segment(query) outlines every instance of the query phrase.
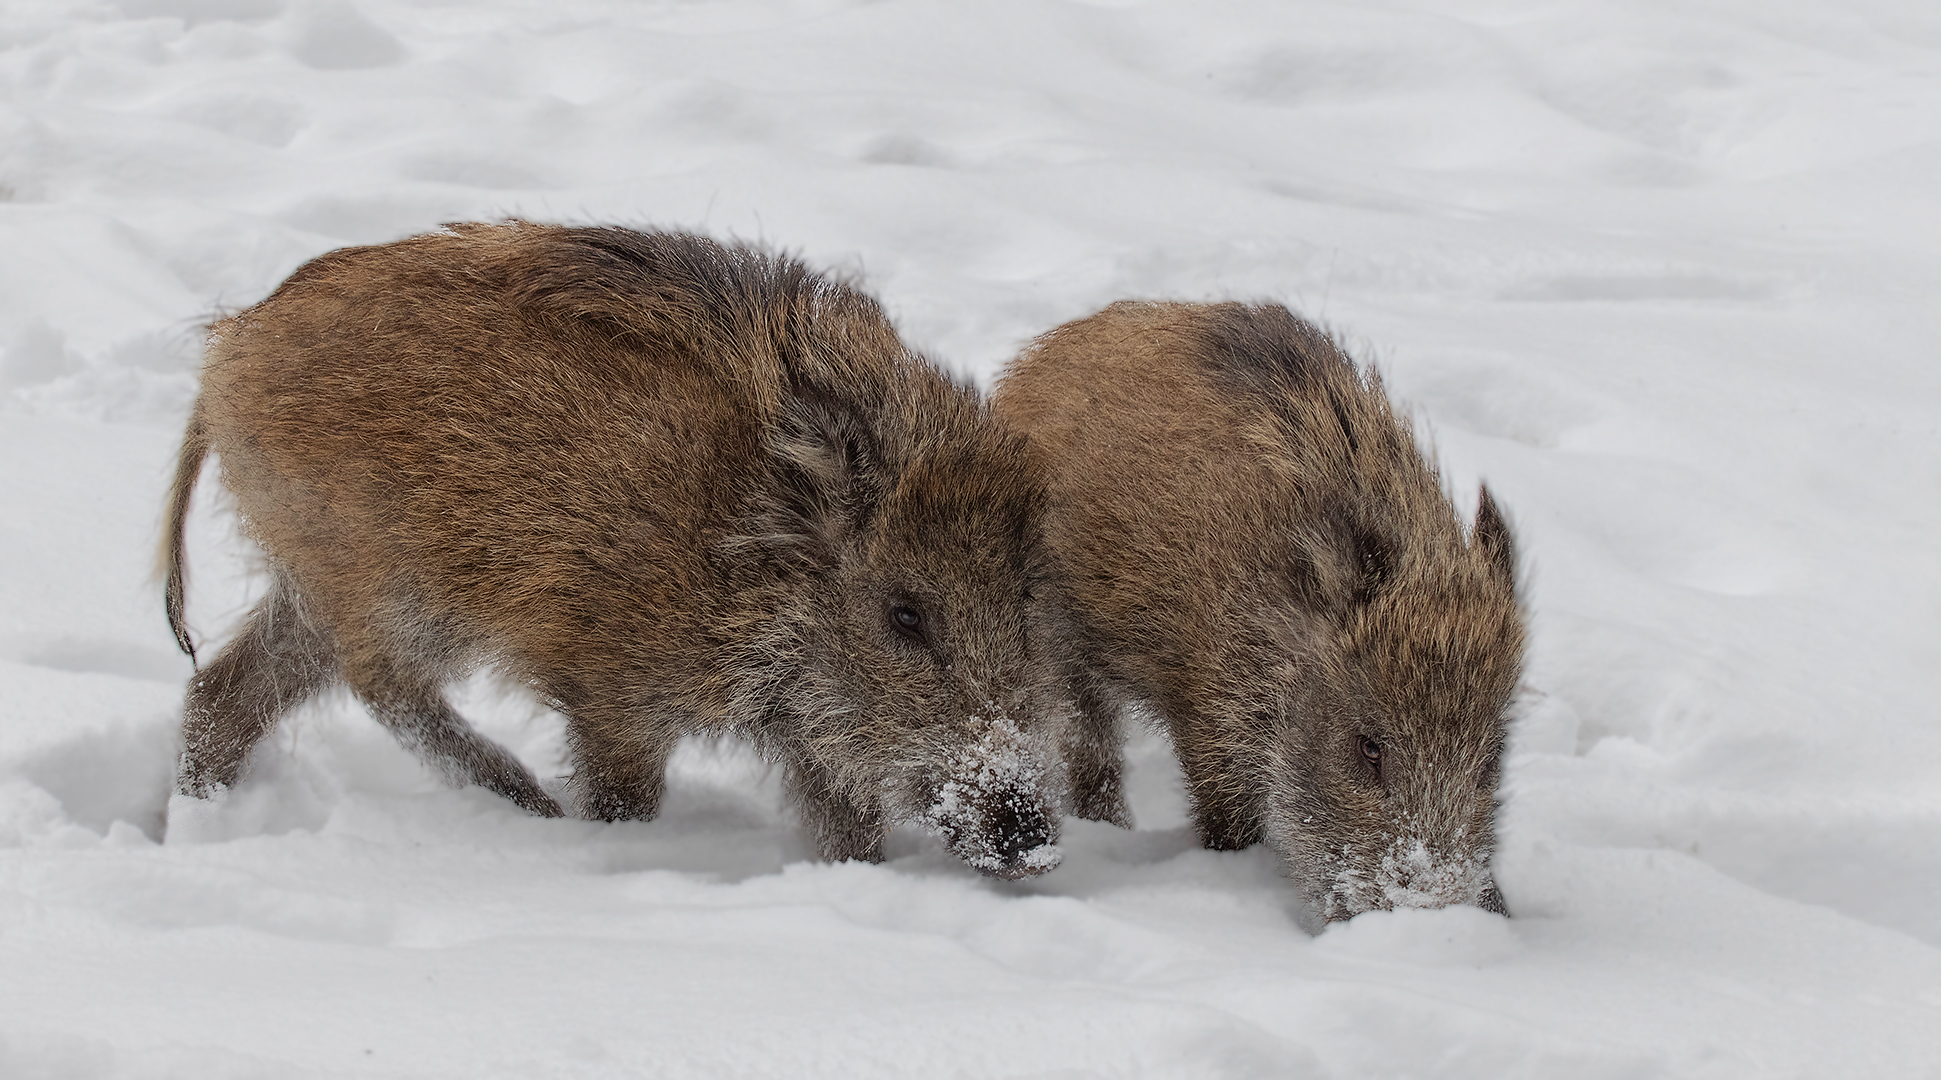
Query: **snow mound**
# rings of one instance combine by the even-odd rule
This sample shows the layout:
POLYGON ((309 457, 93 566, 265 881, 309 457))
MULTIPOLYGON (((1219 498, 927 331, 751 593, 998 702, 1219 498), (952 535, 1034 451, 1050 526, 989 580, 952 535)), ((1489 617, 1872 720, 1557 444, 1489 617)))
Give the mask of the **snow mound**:
POLYGON ((1330 924, 1316 940, 1316 949, 1342 956, 1410 964, 1449 966, 1484 966, 1515 956, 1521 949, 1511 920, 1465 904, 1433 909, 1399 907, 1393 910, 1365 912, 1345 921, 1330 924))

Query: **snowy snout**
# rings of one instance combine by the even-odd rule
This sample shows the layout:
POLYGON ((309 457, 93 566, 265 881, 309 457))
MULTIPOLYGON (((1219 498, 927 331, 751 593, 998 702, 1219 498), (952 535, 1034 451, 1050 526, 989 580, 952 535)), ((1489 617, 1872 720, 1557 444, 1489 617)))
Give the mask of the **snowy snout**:
POLYGON ((1004 880, 1017 880, 1050 871, 1063 859, 1057 844, 1060 818, 1036 790, 1015 788, 973 793, 953 783, 925 817, 953 852, 979 871, 1004 880))
POLYGON ((1338 872, 1322 902, 1324 921, 1340 921, 1366 911, 1408 908, 1429 909, 1468 904, 1505 916, 1509 914, 1488 868, 1486 854, 1459 848, 1432 847, 1419 838, 1405 836, 1395 839, 1377 858, 1361 866, 1351 861, 1338 872))
POLYGON ((1013 881, 1045 872, 1057 866, 1063 857, 1056 844, 1062 817, 1055 792, 1061 789, 1062 774, 1056 769, 1053 749, 1025 735, 1008 717, 996 712, 996 719, 973 719, 977 736, 954 753, 943 782, 936 788, 922 818, 960 858, 983 873, 1013 881))
POLYGON ((983 842, 980 846, 989 856, 981 860, 967 860, 985 872, 1006 880, 1016 880, 1046 872, 1060 864, 1062 854, 1056 845, 1059 819, 1045 810, 1031 792, 1013 791, 999 794, 994 807, 984 814, 983 842))

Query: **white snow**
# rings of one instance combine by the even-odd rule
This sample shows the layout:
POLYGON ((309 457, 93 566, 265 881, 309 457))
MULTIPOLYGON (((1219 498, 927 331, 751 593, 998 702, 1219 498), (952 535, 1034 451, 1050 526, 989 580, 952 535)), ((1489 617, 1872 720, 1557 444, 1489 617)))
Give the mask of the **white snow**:
MULTIPOLYGON (((1941 1075, 1941 571, 1941 8, 1914 0, 1447 0, 1441 3, 848 0, 6 0, 0 34, 0 1077, 1912 1077, 1941 1075), (917 831, 898 832, 883 866, 815 864, 781 811, 777 780, 741 747, 692 744, 677 755, 665 817, 647 825, 534 820, 484 792, 447 789, 339 694, 307 706, 278 730, 229 799, 164 818, 185 660, 174 653, 148 566, 205 320, 257 300, 305 259, 334 247, 515 213, 539 219, 678 225, 769 241, 863 278, 918 346, 985 379, 1029 336, 1126 296, 1278 298, 1343 332, 1432 431, 1459 502, 1484 478, 1513 516, 1526 562, 1535 641, 1495 872, 1515 919, 1462 910, 1374 912, 1309 939, 1269 853, 1196 850, 1164 746, 1136 741, 1130 792, 1140 831, 1068 821, 1058 870, 1014 885, 986 880, 917 831)), ((191 624, 217 637, 249 600, 250 558, 209 484, 192 522, 191 624)), ((560 771, 557 721, 484 679, 464 687, 462 707, 547 776, 560 771)))

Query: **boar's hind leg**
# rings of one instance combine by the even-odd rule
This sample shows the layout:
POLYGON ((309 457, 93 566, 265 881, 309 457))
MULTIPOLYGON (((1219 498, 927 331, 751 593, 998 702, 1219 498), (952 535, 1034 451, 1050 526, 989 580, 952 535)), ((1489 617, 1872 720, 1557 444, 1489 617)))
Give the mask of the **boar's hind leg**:
POLYGON ((455 784, 471 782, 506 798, 537 816, 562 817, 559 804, 542 790, 533 776, 509 751, 480 735, 445 702, 438 687, 390 673, 379 675, 350 673, 351 686, 375 718, 409 749, 439 769, 455 784))
POLYGON ((828 861, 883 862, 886 823, 880 809, 861 806, 839 790, 828 771, 813 762, 795 759, 786 770, 786 784, 819 857, 828 861))
POLYGON ((336 672, 329 640, 310 622, 290 582, 279 573, 267 594, 252 612, 242 632, 190 681, 183 716, 184 749, 178 763, 177 790, 183 794, 204 798, 235 783, 252 748, 272 729, 281 716, 330 680, 336 672))
POLYGON ((1068 769, 1071 803, 1070 812, 1077 817, 1132 829, 1133 821, 1122 790, 1124 762, 1123 734, 1120 724, 1121 703, 1118 697, 1095 680, 1079 679, 1077 700, 1078 714, 1061 747, 1068 769))

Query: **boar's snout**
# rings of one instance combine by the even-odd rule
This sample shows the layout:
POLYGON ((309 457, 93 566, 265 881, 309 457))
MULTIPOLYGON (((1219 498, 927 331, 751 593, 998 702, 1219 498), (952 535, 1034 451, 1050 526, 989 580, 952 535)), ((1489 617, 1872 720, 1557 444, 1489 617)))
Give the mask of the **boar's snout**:
POLYGON ((982 793, 969 800, 945 798, 930 818, 952 851, 968 864, 985 873, 1008 881, 1038 875, 1057 867, 1063 856, 1056 844, 1059 817, 1045 806, 1042 791, 1014 789, 982 793))
POLYGON ((1062 856, 1055 844, 1057 823, 1027 792, 1011 792, 1000 798, 997 810, 987 816, 985 844, 990 853, 990 864, 976 864, 988 873, 1007 880, 1015 880, 1045 872, 1057 866, 1062 856))
POLYGON ((1010 881, 1048 872, 1059 864, 1063 856, 1057 845, 1061 813, 1054 793, 1060 788, 1051 776, 1056 758, 1049 749, 1026 739, 1012 721, 1001 719, 987 723, 978 737, 958 751, 946 776, 923 817, 957 856, 980 871, 1010 881))
POLYGON ((1418 837, 1405 836, 1396 838, 1377 858, 1359 866, 1352 857, 1336 872, 1330 887, 1319 902, 1321 921, 1341 921, 1366 911, 1407 908, 1428 909, 1467 904, 1505 916, 1509 914, 1488 868, 1488 854, 1459 844, 1451 847, 1429 844, 1418 837))

